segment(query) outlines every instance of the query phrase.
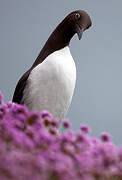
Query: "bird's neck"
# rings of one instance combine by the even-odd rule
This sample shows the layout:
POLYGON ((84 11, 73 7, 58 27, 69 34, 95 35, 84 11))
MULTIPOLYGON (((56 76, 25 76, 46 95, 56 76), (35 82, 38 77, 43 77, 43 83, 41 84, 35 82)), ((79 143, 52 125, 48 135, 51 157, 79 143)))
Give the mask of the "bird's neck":
POLYGON ((65 26, 65 22, 63 23, 64 22, 60 23, 50 36, 49 38, 42 49, 37 58, 32 67, 32 69, 39 64, 43 62, 46 57, 54 52, 63 48, 67 46, 69 46, 70 41, 73 36, 75 33, 70 26, 66 25, 65 26))

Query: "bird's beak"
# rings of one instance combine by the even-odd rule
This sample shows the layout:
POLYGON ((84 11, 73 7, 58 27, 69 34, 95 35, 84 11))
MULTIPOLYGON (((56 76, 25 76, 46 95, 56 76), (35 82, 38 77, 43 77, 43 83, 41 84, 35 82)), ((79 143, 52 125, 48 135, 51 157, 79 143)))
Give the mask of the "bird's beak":
POLYGON ((77 26, 77 33, 79 40, 82 38, 83 30, 81 27, 77 26))

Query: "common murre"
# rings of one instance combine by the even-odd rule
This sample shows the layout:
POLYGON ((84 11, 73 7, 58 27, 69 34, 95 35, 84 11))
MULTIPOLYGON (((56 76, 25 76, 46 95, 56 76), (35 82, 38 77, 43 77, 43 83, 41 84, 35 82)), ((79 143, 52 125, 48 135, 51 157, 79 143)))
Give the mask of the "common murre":
POLYGON ((44 110, 48 110, 56 119, 60 120, 64 118, 71 102, 75 86, 76 76, 76 70, 75 63, 71 55, 69 48, 69 44, 71 39, 76 32, 78 36, 80 40, 83 32, 91 26, 91 20, 89 16, 86 12, 81 10, 77 10, 69 14, 56 28, 50 36, 38 56, 31 68, 22 76, 17 85, 14 94, 13 98, 13 102, 21 104, 26 104, 30 110, 37 110, 39 111, 44 110))

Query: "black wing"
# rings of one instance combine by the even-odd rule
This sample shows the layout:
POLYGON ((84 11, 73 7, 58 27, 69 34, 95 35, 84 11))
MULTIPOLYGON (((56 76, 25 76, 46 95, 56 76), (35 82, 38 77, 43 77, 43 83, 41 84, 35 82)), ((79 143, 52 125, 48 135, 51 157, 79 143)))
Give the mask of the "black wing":
POLYGON ((21 100, 22 100, 23 95, 23 91, 26 85, 26 83, 30 73, 30 70, 28 70, 28 71, 24 73, 24 74, 18 82, 17 86, 16 86, 12 101, 18 103, 18 104, 22 104, 21 100))

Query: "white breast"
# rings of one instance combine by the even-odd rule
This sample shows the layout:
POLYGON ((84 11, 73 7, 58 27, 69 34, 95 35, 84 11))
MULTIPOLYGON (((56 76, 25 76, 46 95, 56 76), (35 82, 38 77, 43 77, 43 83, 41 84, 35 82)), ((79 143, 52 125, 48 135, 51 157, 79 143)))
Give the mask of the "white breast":
POLYGON ((59 120, 65 117, 66 113, 71 102, 72 97, 75 86, 76 76, 76 69, 74 61, 70 53, 69 47, 66 47, 62 49, 57 51, 56 51, 48 56, 44 61, 33 69, 28 79, 26 87, 24 91, 24 95, 22 100, 29 108, 30 109, 41 111, 42 110, 47 110, 52 113, 55 118, 59 120))

